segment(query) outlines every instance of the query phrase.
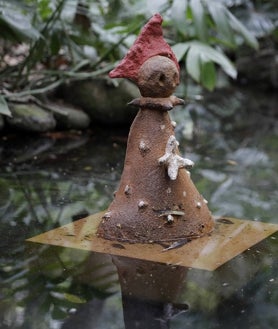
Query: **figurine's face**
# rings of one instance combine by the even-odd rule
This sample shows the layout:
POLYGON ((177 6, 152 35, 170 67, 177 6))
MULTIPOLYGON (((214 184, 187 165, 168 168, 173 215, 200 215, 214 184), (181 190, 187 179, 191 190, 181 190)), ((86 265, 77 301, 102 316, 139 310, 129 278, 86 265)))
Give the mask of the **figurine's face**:
POLYGON ((138 77, 137 84, 143 97, 156 97, 154 98, 163 97, 169 97, 174 91, 176 87, 179 83, 179 73, 178 69, 173 61, 168 58, 164 56, 155 56, 148 59, 140 68, 138 73, 138 77))

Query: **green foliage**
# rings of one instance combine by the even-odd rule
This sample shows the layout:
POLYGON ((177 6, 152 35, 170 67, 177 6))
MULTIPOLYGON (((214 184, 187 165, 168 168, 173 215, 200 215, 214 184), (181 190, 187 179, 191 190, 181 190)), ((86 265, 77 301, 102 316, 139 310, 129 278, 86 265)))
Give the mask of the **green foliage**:
POLYGON ((228 9, 225 5, 218 1, 210 1, 192 0, 184 1, 174 0, 171 10, 173 23, 178 32, 178 36, 182 41, 173 46, 179 61, 184 58, 187 72, 196 82, 200 83, 206 88, 210 90, 214 89, 216 82, 216 69, 214 64, 219 65, 224 72, 232 78, 236 78, 237 74, 236 70, 232 63, 221 49, 235 49, 240 43, 236 37, 239 37, 251 47, 258 50, 258 43, 256 39, 232 13, 228 9))
MULTIPOLYGON (((216 70, 216 65, 232 78, 236 78, 236 71, 231 62, 225 54, 225 50, 229 49, 233 50, 243 42, 257 50, 258 44, 255 38, 222 2, 203 0, 162 0, 152 3, 142 0, 109 1, 103 0, 98 1, 58 0, 8 0, 0 2, 0 26, 1 30, 0 59, 5 57, 5 50, 23 42, 28 45, 28 49, 18 61, 12 64, 3 62, 0 66, 0 77, 5 83, 3 97, 7 100, 21 99, 25 97, 35 96, 53 90, 62 84, 71 80, 89 79, 108 72, 113 67, 115 62, 122 58, 133 42, 140 29, 154 12, 160 12, 164 17, 166 27, 174 38, 176 42, 171 42, 180 60, 185 60, 185 66, 189 75, 198 83, 211 90, 215 87, 217 79, 216 70)), ((0 113, 8 114, 7 107, 2 99, 0 113)))
MULTIPOLYGON (((131 36, 132 38, 142 25, 142 15, 138 14, 131 20, 119 17, 114 13, 121 13, 121 4, 116 0, 108 4, 105 0, 97 2, 87 1, 80 3, 76 0, 28 0, 18 1, 11 2, 2 1, 0 5, 0 12, 2 19, 2 28, 5 32, 2 36, 3 48, 0 42, 0 60, 6 56, 13 57, 13 50, 5 55, 5 49, 15 46, 20 42, 24 42, 28 45, 28 49, 20 59, 15 58, 16 64, 14 62, 0 65, 0 72, 1 80, 5 82, 3 97, 8 100, 22 100, 48 92, 71 80, 80 80, 93 78, 99 75, 106 73, 113 68, 115 62, 122 57, 130 45, 125 46, 125 41, 131 36), (116 22, 111 25, 111 21, 116 22)), ((7 105, 1 100, 1 114, 7 114, 7 105)))
MULTIPOLYGON (((19 175, 16 168, 8 179, 4 172, 0 180, 0 202, 1 216, 0 227, 2 234, 2 246, 0 260, 0 271, 1 309, 0 322, 6 314, 16 314, 16 309, 21 308, 25 310, 22 327, 31 328, 52 328, 52 325, 42 326, 53 319, 65 319, 70 309, 75 308, 93 299, 106 297, 115 292, 117 285, 117 275, 109 257, 101 256, 88 252, 66 248, 55 248, 26 244, 24 240, 39 233, 49 230, 69 222, 70 218, 86 208, 92 213, 104 209, 109 201, 111 191, 105 197, 105 186, 110 183, 106 182, 82 178, 82 172, 74 176, 78 177, 78 183, 74 184, 54 169, 51 180, 45 170, 30 174, 24 168, 24 175, 19 175), (5 302, 5 309, 2 308, 5 302)), ((110 180, 112 190, 116 188, 110 180)), ((12 324, 11 323, 10 327, 18 327, 12 324)))
MULTIPOLYGON (((38 0, 37 3, 38 7, 38 11, 39 15, 43 21, 45 21, 50 17, 52 12, 51 8, 51 4, 49 0, 38 0)), ((33 2, 31 1, 30 1, 31 3, 33 2)))
POLYGON ((233 78, 236 78, 237 72, 234 66, 225 54, 218 50, 204 43, 197 41, 190 41, 192 42, 179 43, 173 46, 173 50, 175 53, 179 61, 184 57, 187 71, 190 76, 195 80, 200 83, 208 89, 211 90, 215 87, 216 81, 216 71, 214 63, 218 64, 223 70, 226 74, 233 78))
POLYGON ((35 40, 39 38, 40 34, 38 30, 32 25, 32 16, 25 11, 23 6, 16 3, 11 3, 3 0, 0 4, 0 21, 1 37, 7 39, 13 39, 18 41, 22 41, 26 39, 35 40))

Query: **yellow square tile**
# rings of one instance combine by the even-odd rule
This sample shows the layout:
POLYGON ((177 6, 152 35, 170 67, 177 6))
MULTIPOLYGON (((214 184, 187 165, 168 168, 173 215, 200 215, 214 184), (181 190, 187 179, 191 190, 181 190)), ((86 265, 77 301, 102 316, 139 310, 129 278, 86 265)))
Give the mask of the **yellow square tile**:
POLYGON ((223 218, 217 220, 214 232, 209 235, 193 240, 186 244, 178 248, 165 251, 161 245, 157 244, 136 244, 120 243, 116 241, 105 240, 96 236, 97 227, 105 212, 101 212, 87 217, 28 239, 27 241, 38 243, 78 249, 126 257, 182 266, 212 271, 259 242, 278 230, 278 225, 232 218, 223 218))

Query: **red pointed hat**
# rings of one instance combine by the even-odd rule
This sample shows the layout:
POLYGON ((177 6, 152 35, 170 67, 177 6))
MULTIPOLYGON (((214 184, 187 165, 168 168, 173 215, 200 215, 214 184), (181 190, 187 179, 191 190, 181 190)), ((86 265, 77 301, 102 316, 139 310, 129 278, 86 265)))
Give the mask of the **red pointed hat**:
POLYGON ((112 78, 127 78, 132 80, 136 82, 137 80, 138 71, 144 62, 151 57, 159 55, 167 57, 171 59, 176 65, 179 71, 179 65, 177 60, 171 48, 166 42, 163 37, 163 33, 161 25, 163 20, 160 14, 155 14, 148 22, 143 28, 140 34, 135 41, 135 42, 123 59, 116 68, 112 70, 108 75, 112 78))

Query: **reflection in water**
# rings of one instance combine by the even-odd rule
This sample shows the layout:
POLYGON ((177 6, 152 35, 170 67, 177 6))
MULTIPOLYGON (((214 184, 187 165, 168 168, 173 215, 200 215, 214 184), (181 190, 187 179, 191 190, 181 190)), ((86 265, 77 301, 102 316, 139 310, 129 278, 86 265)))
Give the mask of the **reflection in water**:
POLYGON ((125 329, 138 328, 158 329, 181 328, 217 328, 220 324, 223 328, 232 329, 237 322, 240 328, 243 322, 245 328, 265 328, 260 325, 265 322, 263 314, 256 314, 259 306, 267 308, 268 323, 275 316, 274 307, 275 290, 274 285, 278 267, 270 265, 276 260, 273 254, 275 247, 264 241, 214 271, 207 271, 139 260, 116 256, 112 258, 106 254, 86 252, 67 248, 48 247, 32 244, 33 252, 29 251, 27 255, 32 255, 32 262, 29 266, 29 273, 33 273, 33 285, 35 289, 30 294, 32 302, 28 309, 33 316, 28 323, 28 328, 37 328, 30 323, 38 324, 38 315, 42 315, 41 309, 37 307, 39 303, 49 304, 44 297, 48 291, 53 300, 48 307, 48 312, 56 319, 59 311, 63 313, 59 327, 52 322, 48 328, 75 329, 93 328, 97 329, 114 328, 125 329), (41 297, 33 299, 38 288, 38 276, 43 280, 40 288, 41 297), (260 316, 259 326, 254 326, 260 316), (36 272, 39 267, 40 275, 36 272), (264 271, 259 270, 264 267, 264 271))
MULTIPOLYGON (((189 306, 184 303, 177 303, 178 298, 181 291, 186 273, 186 269, 167 265, 119 257, 113 257, 113 261, 117 268, 120 280, 122 296, 122 308, 119 312, 123 312, 125 329, 163 329, 170 328, 170 320, 187 311, 189 306)), ((105 306, 105 301, 95 299, 78 308, 74 315, 69 316, 62 325, 61 329, 81 329, 108 328, 103 325, 103 309, 105 306)))
POLYGON ((187 304, 182 305, 177 303, 184 281, 187 272, 187 268, 156 263, 140 260, 114 256, 113 261, 117 268, 122 292, 125 329, 131 329, 136 328, 141 329, 145 328, 156 329, 165 329, 169 328, 170 320, 176 315, 183 312, 188 309, 187 304))
POLYGON ((176 316, 185 312, 188 310, 188 306, 186 304, 182 305, 177 305, 170 303, 165 303, 145 300, 141 300, 136 298, 123 295, 123 307, 124 315, 125 329, 170 329, 170 320, 176 316))
MULTIPOLYGON (((88 250, 89 254, 82 263, 82 270, 74 274, 75 281, 97 284, 100 279, 104 285, 108 273, 108 285, 115 271, 111 267, 108 254, 113 254, 112 259, 117 268, 123 301, 123 311, 126 328, 143 328, 147 325, 151 328, 167 328, 173 318, 187 309, 187 303, 184 303, 184 298, 190 297, 191 290, 196 292, 191 297, 191 301, 198 301, 197 295, 205 291, 209 297, 209 306, 213 309, 217 309, 220 304, 221 297, 228 298, 237 289, 242 287, 254 273, 259 270, 261 250, 255 249, 258 254, 254 258, 254 244, 277 230, 277 225, 234 219, 223 218, 218 220, 214 231, 208 236, 196 239, 178 248, 167 252, 158 245, 152 244, 142 245, 138 244, 118 243, 97 237, 95 232, 104 212, 101 212, 36 236, 28 240, 36 243, 56 245, 69 248, 75 248, 75 252, 79 250, 88 250), (205 271, 200 270, 210 270, 212 274, 203 281, 205 271), (211 289, 220 282, 220 288, 211 289), (248 256, 247 250, 253 250, 248 256), (254 261, 257 257, 259 260, 258 264, 254 261), (178 300, 181 296, 183 291, 183 299, 178 300), (251 257, 251 265, 247 266, 251 257), (95 250, 99 253, 89 253, 95 250), (237 266, 231 266, 232 262, 237 266), (192 270, 196 274, 192 276, 192 270)), ((206 301, 207 297, 201 296, 200 300, 206 301)), ((80 310, 81 314, 87 307, 83 306, 80 310)), ((78 319, 79 312, 73 317, 78 319)), ((207 308, 203 306, 197 309, 207 308)))
POLYGON ((101 315, 102 310, 104 306, 104 300, 93 299, 93 300, 80 307, 75 313, 75 314, 70 316, 69 318, 65 320, 61 327, 61 329, 98 329, 100 326, 99 316, 101 315))

